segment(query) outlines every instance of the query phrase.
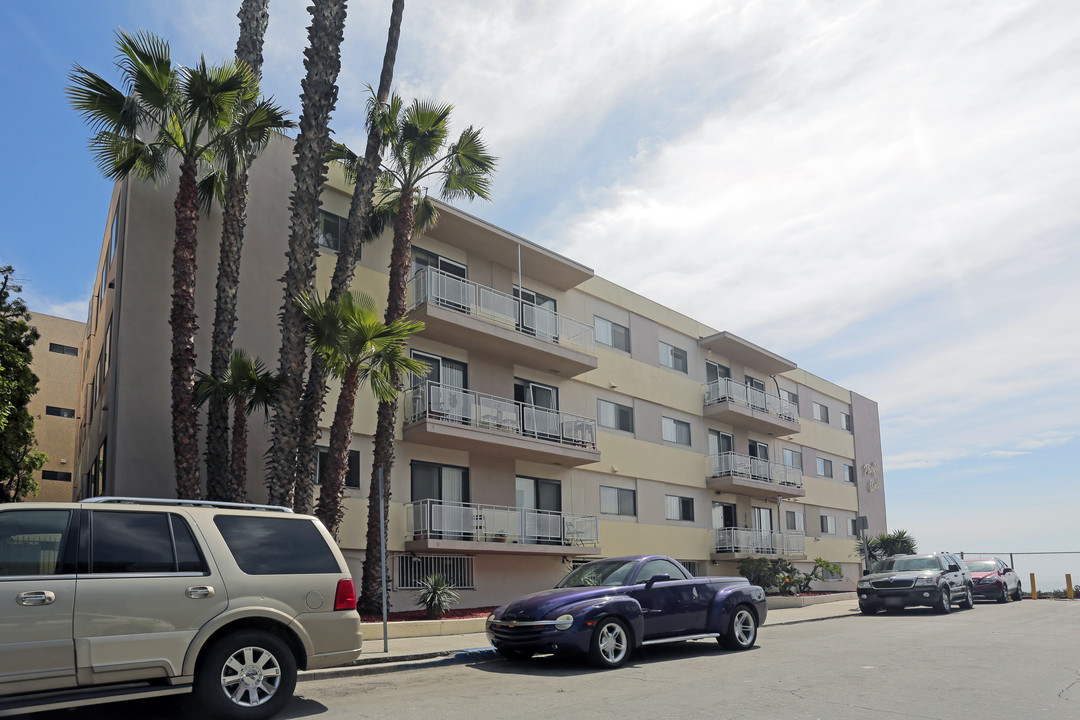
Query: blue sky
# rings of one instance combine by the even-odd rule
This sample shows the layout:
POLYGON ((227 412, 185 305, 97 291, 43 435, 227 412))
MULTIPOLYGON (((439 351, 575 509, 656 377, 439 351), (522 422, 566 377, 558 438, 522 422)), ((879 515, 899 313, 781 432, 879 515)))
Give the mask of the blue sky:
MULTIPOLYGON (((924 550, 995 551, 1080 550, 1075 528, 1080 512, 1080 339, 1076 317, 1080 307, 1080 122, 1080 8, 1073 2, 914 0, 907 2, 733 2, 408 0, 396 73, 398 93, 453 101, 459 123, 481 125, 501 164, 493 201, 468 211, 591 266, 597 273, 718 328, 732 331, 880 403, 889 525, 913 533, 924 550)), ((0 81, 10 104, 3 115, 5 228, 0 233, 0 263, 14 265, 32 310, 84 319, 110 191, 85 150, 87 130, 63 100, 66 75, 75 62, 111 77, 115 28, 146 29, 165 36, 180 62, 223 59, 235 47, 237 2, 68 2, 0 3, 0 81)), ((335 134, 351 146, 362 146, 363 85, 376 82, 390 3, 352 1, 349 14, 335 134)), ((271 0, 265 90, 296 111, 308 15, 297 0, 271 0)))

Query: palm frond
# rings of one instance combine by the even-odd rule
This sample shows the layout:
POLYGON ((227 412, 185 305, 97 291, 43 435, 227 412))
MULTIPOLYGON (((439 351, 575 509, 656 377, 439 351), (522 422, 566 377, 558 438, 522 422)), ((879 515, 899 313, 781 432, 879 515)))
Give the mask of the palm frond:
POLYGON ((497 164, 497 159, 489 153, 481 136, 481 131, 470 126, 460 136, 457 143, 451 146, 444 168, 441 196, 449 200, 463 198, 471 199, 481 198, 490 201, 491 178, 497 164))
POLYGON ((76 64, 69 76, 70 85, 64 91, 69 102, 83 118, 95 133, 104 130, 117 133, 127 132, 134 133, 135 129, 128 108, 128 99, 125 94, 100 76, 76 64))
POLYGON ((332 142, 330 149, 326 152, 326 160, 333 162, 338 162, 342 167, 347 181, 351 184, 355 185, 358 178, 359 168, 363 161, 363 157, 358 155, 344 144, 339 142, 332 142))
POLYGON ((118 60, 117 65, 125 79, 125 84, 128 92, 138 96, 140 103, 161 113, 169 114, 175 102, 176 72, 171 62, 168 42, 152 33, 141 31, 133 34, 121 29, 117 33, 118 60))
POLYGON ((197 184, 198 199, 200 211, 207 215, 211 212, 215 199, 219 204, 224 204, 225 189, 228 175, 226 171, 220 168, 214 168, 200 179, 197 184))

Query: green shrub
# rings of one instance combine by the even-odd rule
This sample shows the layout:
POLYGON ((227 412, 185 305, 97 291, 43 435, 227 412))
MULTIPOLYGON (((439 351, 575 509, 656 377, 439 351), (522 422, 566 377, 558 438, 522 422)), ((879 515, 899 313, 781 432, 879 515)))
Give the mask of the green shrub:
POLYGON ((417 604, 425 608, 428 617, 434 619, 441 617, 460 600, 460 596, 441 574, 432 574, 420 581, 420 588, 415 592, 414 597, 417 604))

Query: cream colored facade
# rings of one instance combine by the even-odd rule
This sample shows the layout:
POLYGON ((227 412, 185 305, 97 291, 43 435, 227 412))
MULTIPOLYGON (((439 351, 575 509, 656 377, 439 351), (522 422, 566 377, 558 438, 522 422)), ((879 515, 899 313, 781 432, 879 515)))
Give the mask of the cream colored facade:
POLYGON ((85 324, 40 313, 31 313, 30 324, 38 330, 40 337, 33 349, 32 371, 39 377, 38 392, 31 398, 28 409, 34 419, 34 431, 38 449, 48 455, 48 460, 36 476, 39 487, 36 495, 26 498, 30 501, 49 502, 69 502, 72 498, 74 485, 76 436, 79 421, 78 400, 78 387, 81 371, 80 349, 85 338, 85 324))
MULTIPOLYGON (((843 564, 844 576, 821 587, 851 590, 860 571, 851 521, 866 516, 871 534, 886 531, 877 409, 873 402, 798 368, 794 363, 737 336, 710 327, 596 276, 591 269, 451 207, 443 207, 439 226, 415 242, 411 316, 427 324, 410 349, 437 370, 401 398, 389 528, 393 608, 412 607, 410 586, 418 573, 439 569, 459 581, 465 606, 494 605, 555 583, 576 560, 633 553, 664 553, 693 564, 697 574, 734 574, 738 559, 749 556, 783 557, 804 566, 818 556, 843 564), (831 464, 832 477, 818 475, 818 458, 831 464), (815 405, 828 411, 828 421, 814 419, 815 405)), ((90 408, 82 422, 79 459, 81 494, 173 496, 169 415, 169 301, 172 204, 175 188, 122 183, 114 194, 98 274, 102 303, 92 304, 90 349, 80 402, 90 408)), ((236 344, 275 366, 279 344, 277 321, 285 259, 292 156, 289 141, 274 142, 254 166, 241 276, 236 344)), ((375 403, 362 392, 356 411, 351 448, 359 453, 359 488, 350 488, 340 544, 357 574, 362 564, 375 403)), ((196 344, 200 368, 208 362, 220 215, 201 221, 196 298, 200 329, 196 344)), ((353 286, 385 303, 390 240, 386 235, 364 248, 353 286)), ((255 501, 265 497, 261 472, 269 431, 255 420, 250 441, 249 488, 255 501)), ((324 211, 346 216, 351 189, 335 169, 322 198, 324 211)), ((317 284, 327 286, 337 254, 321 247, 317 284)), ((332 383, 323 422, 326 441, 337 387, 332 383)))

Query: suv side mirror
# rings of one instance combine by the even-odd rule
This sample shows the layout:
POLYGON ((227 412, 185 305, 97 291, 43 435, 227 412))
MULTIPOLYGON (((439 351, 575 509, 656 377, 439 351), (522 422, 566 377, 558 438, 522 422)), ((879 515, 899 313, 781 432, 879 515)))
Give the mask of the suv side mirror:
POLYGON ((862 574, 864 576, 866 576, 870 574, 870 570, 868 569, 863 569, 862 574))
POLYGON ((671 580, 670 574, 658 574, 653 576, 647 581, 645 585, 645 589, 651 589, 654 584, 658 582, 671 580))

